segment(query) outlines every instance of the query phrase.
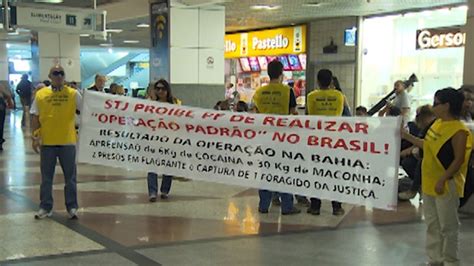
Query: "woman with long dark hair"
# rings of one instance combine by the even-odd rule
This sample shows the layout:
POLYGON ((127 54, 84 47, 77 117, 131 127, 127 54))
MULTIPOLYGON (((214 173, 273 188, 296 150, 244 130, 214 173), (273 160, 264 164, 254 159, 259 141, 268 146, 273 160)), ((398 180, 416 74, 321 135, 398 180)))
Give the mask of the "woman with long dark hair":
MULTIPOLYGON (((149 89, 148 94, 149 99, 151 100, 173 104, 179 104, 179 100, 173 97, 171 90, 170 84, 164 79, 160 79, 149 89)), ((158 188, 158 177, 157 173, 149 172, 147 177, 149 200, 151 202, 155 202, 157 198, 158 188)), ((173 176, 163 174, 162 182, 160 189, 161 195, 161 199, 167 199, 171 187, 172 181, 173 176)))
POLYGON ((426 251, 432 265, 460 265, 458 252, 459 219, 458 214, 459 198, 463 196, 465 179, 472 145, 472 137, 470 132, 460 119, 464 98, 462 93, 452 88, 447 88, 436 91, 432 109, 437 118, 428 130, 424 139, 417 138, 402 130, 402 137, 417 146, 423 149, 423 157, 421 169, 424 214, 427 227, 426 246, 426 251))

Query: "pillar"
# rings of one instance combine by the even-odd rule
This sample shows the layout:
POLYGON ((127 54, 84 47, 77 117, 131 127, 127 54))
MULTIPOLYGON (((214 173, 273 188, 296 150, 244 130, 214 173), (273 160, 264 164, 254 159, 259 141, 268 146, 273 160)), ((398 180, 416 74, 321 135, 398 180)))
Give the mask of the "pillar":
POLYGON ((464 60, 463 84, 468 85, 474 86, 474 75, 471 74, 474 68, 474 0, 468 0, 468 6, 469 8, 467 14, 467 20, 464 29, 466 33, 465 55, 464 60))
POLYGON ((7 46, 6 48, 7 40, 7 34, 5 33, 0 33, 0 82, 8 88, 9 88, 9 84, 8 82, 9 78, 8 59, 7 46))
POLYGON ((212 108, 217 101, 224 99, 224 46, 225 24, 225 7, 212 5, 198 6, 185 6, 164 0, 151 1, 151 21, 152 47, 155 46, 150 53, 150 80, 152 81, 162 77, 169 78, 174 95, 182 100, 185 105, 208 108, 212 108), (167 19, 159 16, 156 5, 167 1, 168 7, 167 19), (157 44, 155 40, 160 37, 169 43, 166 48, 157 44), (151 68, 161 66, 161 71, 155 71, 151 68), (166 60, 166 55, 168 55, 168 66, 166 60), (169 71, 163 71, 167 66, 169 71), (167 30, 169 35, 165 36, 167 30), (161 54, 162 58, 156 56, 161 54), (161 49, 159 53, 157 48, 161 49))
POLYGON ((37 47, 34 47, 35 43, 32 39, 32 58, 33 64, 36 68, 33 72, 33 82, 39 82, 48 79, 49 70, 52 67, 59 64, 64 68, 66 75, 66 81, 77 81, 80 85, 81 78, 80 55, 80 36, 77 34, 71 34, 55 32, 37 32, 37 47))

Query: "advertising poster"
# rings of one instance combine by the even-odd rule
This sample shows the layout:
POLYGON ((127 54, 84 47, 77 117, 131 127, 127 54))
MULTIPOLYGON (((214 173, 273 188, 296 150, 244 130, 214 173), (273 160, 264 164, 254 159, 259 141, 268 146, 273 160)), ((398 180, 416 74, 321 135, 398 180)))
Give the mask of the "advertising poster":
POLYGON ((157 80, 163 78, 169 81, 170 73, 170 53, 169 42, 170 38, 169 33, 169 0, 159 0, 150 4, 150 16, 151 20, 150 24, 151 32, 150 66, 150 81, 157 80))

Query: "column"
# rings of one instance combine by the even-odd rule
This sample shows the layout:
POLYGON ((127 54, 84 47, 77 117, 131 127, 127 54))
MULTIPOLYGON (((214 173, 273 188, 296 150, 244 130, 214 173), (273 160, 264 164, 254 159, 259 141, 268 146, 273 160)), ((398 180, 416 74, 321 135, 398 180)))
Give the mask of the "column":
POLYGON ((469 85, 474 86, 474 75, 472 75, 472 71, 474 68, 474 0, 469 0, 468 5, 469 9, 468 9, 466 25, 465 25, 464 29, 466 33, 465 55, 464 62, 464 70, 463 85, 469 85))
POLYGON ((5 33, 0 33, 0 82, 8 88, 9 88, 9 84, 8 82, 9 78, 8 59, 7 46, 6 48, 7 40, 7 34, 5 33))
MULTIPOLYGON (((167 25, 163 23, 163 18, 154 19, 152 14, 152 39, 166 35, 161 35, 165 31, 155 32, 165 27, 169 32, 169 44, 168 48, 169 62, 169 78, 174 95, 182 100, 184 105, 212 108, 217 101, 224 99, 224 46, 225 24, 225 9, 221 6, 208 5, 199 7, 183 6, 173 2, 169 5, 167 25), (153 26, 153 22, 158 24, 153 26)), ((165 62, 161 59, 157 59, 154 55, 159 53, 150 52, 150 64, 163 66, 165 62)), ((155 80, 160 77, 152 71, 150 75, 150 81, 155 80)))
MULTIPOLYGON (((472 75, 472 71, 474 67, 474 0, 469 0, 468 5, 469 9, 468 9, 466 25, 465 24, 464 30, 466 33, 466 39, 465 50, 464 65, 463 84, 469 86, 474 87, 474 75, 472 75)), ((459 210, 463 212, 474 213, 474 195, 471 195, 469 201, 459 210)))
POLYGON ((33 72, 33 81, 36 82, 42 81, 48 79, 48 76, 50 68, 56 65, 60 65, 64 68, 66 75, 66 81, 75 81, 80 84, 81 79, 80 56, 80 38, 78 34, 71 34, 55 32, 38 32, 37 35, 38 48, 33 47, 34 43, 32 42, 32 54, 33 61, 37 60, 38 64, 39 72, 33 72), (35 52, 36 48, 38 52, 35 56, 35 52))

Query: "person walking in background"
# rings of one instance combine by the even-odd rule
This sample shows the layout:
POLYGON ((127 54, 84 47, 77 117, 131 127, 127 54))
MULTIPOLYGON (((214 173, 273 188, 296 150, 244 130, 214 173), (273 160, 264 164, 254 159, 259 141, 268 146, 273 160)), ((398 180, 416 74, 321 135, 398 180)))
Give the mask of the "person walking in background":
POLYGON ((434 99, 433 111, 438 119, 430 127, 424 139, 417 138, 402 128, 401 136, 423 150, 422 169, 421 173, 422 179, 423 205, 425 220, 427 226, 426 249, 431 265, 460 265, 458 253, 459 219, 458 214, 459 198, 463 196, 465 179, 472 146, 472 134, 460 119, 464 100, 463 94, 452 88, 447 88, 436 91, 434 99))
MULTIPOLYGON (((307 99, 307 107, 308 115, 337 116, 342 116, 345 108, 345 97, 341 92, 333 87, 333 76, 331 71, 327 69, 323 69, 318 72, 317 77, 318 84, 320 89, 315 90, 308 94, 307 99)), ((311 198, 311 206, 307 209, 307 213, 314 215, 320 215, 321 201, 319 198, 311 198)), ((345 212, 340 202, 336 201, 332 201, 333 215, 343 215, 345 212)))
POLYGON ((19 83, 16 88, 16 93, 19 95, 23 110, 22 120, 21 123, 22 127, 24 127, 28 124, 29 126, 29 109, 31 105, 32 96, 32 92, 33 88, 32 83, 27 79, 29 78, 27 74, 23 74, 19 83))
POLYGON ((40 206, 39 210, 35 216, 36 219, 41 219, 52 215, 53 201, 52 190, 56 164, 58 158, 66 181, 64 189, 66 209, 70 219, 77 219, 77 209, 78 211, 76 177, 77 173, 76 156, 76 146, 77 139, 75 127, 75 117, 76 111, 81 107, 82 97, 76 90, 65 85, 65 70, 60 66, 55 66, 50 69, 49 76, 51 80, 51 86, 43 88, 37 92, 31 108, 32 120, 32 145, 33 149, 36 153, 40 153, 41 182, 40 193, 40 206))
MULTIPOLYGON (((164 79, 161 79, 154 83, 153 88, 149 92, 150 100, 157 101, 165 103, 174 104, 180 104, 180 101, 172 95, 170 84, 164 79)), ((157 198, 158 188, 158 177, 157 173, 149 172, 147 176, 148 193, 150 202, 155 202, 157 198)), ((167 199, 171 188, 173 176, 164 174, 163 175, 162 181, 160 189, 161 195, 161 199, 167 199)))
MULTIPOLYGON (((270 78, 270 83, 267 85, 257 89, 253 97, 253 101, 257 113, 287 115, 292 114, 296 112, 296 99, 293 90, 282 84, 283 76, 283 64, 276 60, 268 63, 268 74, 270 78)), ((301 211, 293 206, 293 195, 288 193, 278 193, 281 198, 281 211, 282 215, 290 215, 300 213, 301 211)), ((268 190, 260 189, 259 194, 260 199, 258 211, 261 213, 267 213, 271 203, 273 192, 268 190)))

